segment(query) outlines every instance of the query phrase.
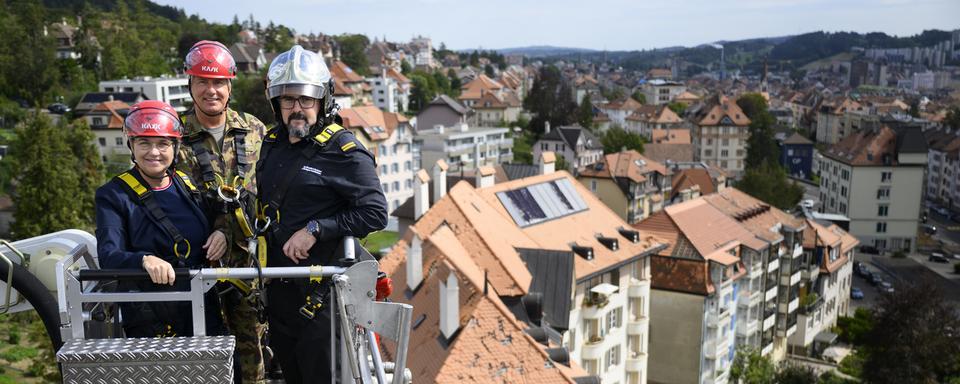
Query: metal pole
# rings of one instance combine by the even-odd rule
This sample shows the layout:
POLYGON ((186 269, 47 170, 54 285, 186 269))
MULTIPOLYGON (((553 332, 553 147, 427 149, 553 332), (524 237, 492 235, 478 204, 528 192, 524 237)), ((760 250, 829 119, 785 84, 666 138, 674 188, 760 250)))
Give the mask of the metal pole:
POLYGON ((367 330, 366 334, 370 352, 372 358, 373 368, 376 375, 378 384, 386 384, 385 372, 379 349, 374 332, 367 330))

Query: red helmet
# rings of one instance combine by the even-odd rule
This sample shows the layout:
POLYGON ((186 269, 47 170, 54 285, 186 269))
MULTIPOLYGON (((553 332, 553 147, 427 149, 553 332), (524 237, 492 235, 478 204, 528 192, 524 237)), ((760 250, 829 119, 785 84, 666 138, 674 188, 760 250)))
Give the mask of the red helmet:
POLYGON ((184 70, 187 75, 209 78, 219 78, 232 79, 236 77, 236 63, 228 48, 221 43, 215 41, 203 40, 194 44, 188 52, 184 64, 184 70))
POLYGON ((124 121, 124 128, 125 134, 129 137, 166 137, 178 139, 182 138, 182 127, 176 110, 171 106, 163 101, 153 100, 148 100, 135 104, 131 109, 124 121))

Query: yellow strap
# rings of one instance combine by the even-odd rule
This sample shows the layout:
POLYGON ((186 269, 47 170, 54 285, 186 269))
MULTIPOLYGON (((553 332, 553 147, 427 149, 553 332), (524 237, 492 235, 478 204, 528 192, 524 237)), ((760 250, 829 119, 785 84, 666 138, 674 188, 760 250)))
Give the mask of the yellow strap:
POLYGON ((239 207, 234 210, 234 215, 245 237, 249 238, 249 237, 253 236, 253 232, 247 219, 241 207, 239 207))
POLYGON ((258 260, 262 268, 266 267, 267 261, 267 242, 265 236, 260 236, 257 238, 258 244, 257 252, 258 254, 258 260))
POLYGON ((244 295, 248 295, 251 291, 251 287, 245 282, 241 280, 233 278, 230 278, 222 280, 232 284, 240 290, 244 295))
POLYGON ((183 181, 186 186, 192 191, 196 191, 197 189, 190 179, 184 172, 177 170, 176 173, 183 181))
POLYGON ((142 185, 130 172, 125 172, 121 174, 120 173, 119 178, 127 184, 138 196, 142 196, 147 192, 147 188, 142 185))
POLYGON ((320 283, 322 280, 322 266, 315 265, 311 265, 310 268, 310 276, 309 281, 312 282, 320 283))
POLYGON ((348 151, 348 150, 356 147, 356 144, 353 142, 349 142, 341 146, 341 150, 345 152, 348 151))
POLYGON ((345 129, 337 124, 331 124, 325 128, 322 132, 314 137, 318 142, 322 144, 326 143, 335 133, 345 129))

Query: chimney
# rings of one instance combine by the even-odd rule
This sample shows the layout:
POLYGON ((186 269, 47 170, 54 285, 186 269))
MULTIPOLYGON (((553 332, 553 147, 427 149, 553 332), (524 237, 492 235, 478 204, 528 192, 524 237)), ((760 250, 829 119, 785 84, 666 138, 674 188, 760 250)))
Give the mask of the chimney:
POLYGON ((556 160, 554 152, 548 151, 544 151, 538 160, 539 170, 539 174, 542 175, 552 174, 555 170, 555 162, 556 160))
POLYGON ((459 287, 457 278, 455 273, 451 270, 446 281, 440 281, 440 329, 446 339, 450 340, 458 330, 459 326, 459 287))
POLYGON ((493 186, 495 183, 495 169, 491 166, 483 166, 478 168, 477 167, 475 174, 476 180, 475 182, 476 188, 484 188, 493 186))
POLYGON ((477 170, 481 167, 483 163, 481 160, 481 156, 483 152, 482 152, 480 148, 481 144, 479 142, 474 144, 474 169, 477 170))
POLYGON ((436 204, 446 193, 446 184, 448 165, 443 159, 438 159, 432 170, 433 189, 433 199, 430 204, 436 204))
POLYGON ((550 123, 549 121, 545 121, 544 124, 544 133, 545 135, 550 133, 551 128, 550 127, 550 123))
POLYGON ((423 277, 422 241, 417 231, 413 231, 413 236, 408 250, 406 267, 407 281, 407 286, 411 291, 415 291, 421 284, 423 277))
POLYGON ((414 191, 414 221, 416 221, 426 213, 430 206, 429 197, 429 184, 430 178, 426 171, 421 169, 415 175, 415 181, 416 185, 414 191))

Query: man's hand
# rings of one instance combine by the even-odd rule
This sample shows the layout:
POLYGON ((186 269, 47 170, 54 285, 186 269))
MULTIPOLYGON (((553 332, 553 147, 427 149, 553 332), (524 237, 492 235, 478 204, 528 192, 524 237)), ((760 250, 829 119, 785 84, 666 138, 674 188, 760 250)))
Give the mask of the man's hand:
POLYGON ((208 238, 202 248, 207 251, 206 259, 213 261, 219 260, 224 255, 227 248, 226 238, 223 232, 216 229, 208 238))
POLYGON ((295 264, 299 264, 299 260, 304 260, 308 258, 310 248, 315 244, 316 238, 305 229, 307 228, 303 228, 294 233, 284 245, 282 250, 285 255, 292 260, 295 264))
POLYGON ((153 255, 147 255, 143 257, 142 266, 149 274, 152 282, 156 284, 166 284, 173 285, 175 278, 175 274, 171 264, 153 255))

